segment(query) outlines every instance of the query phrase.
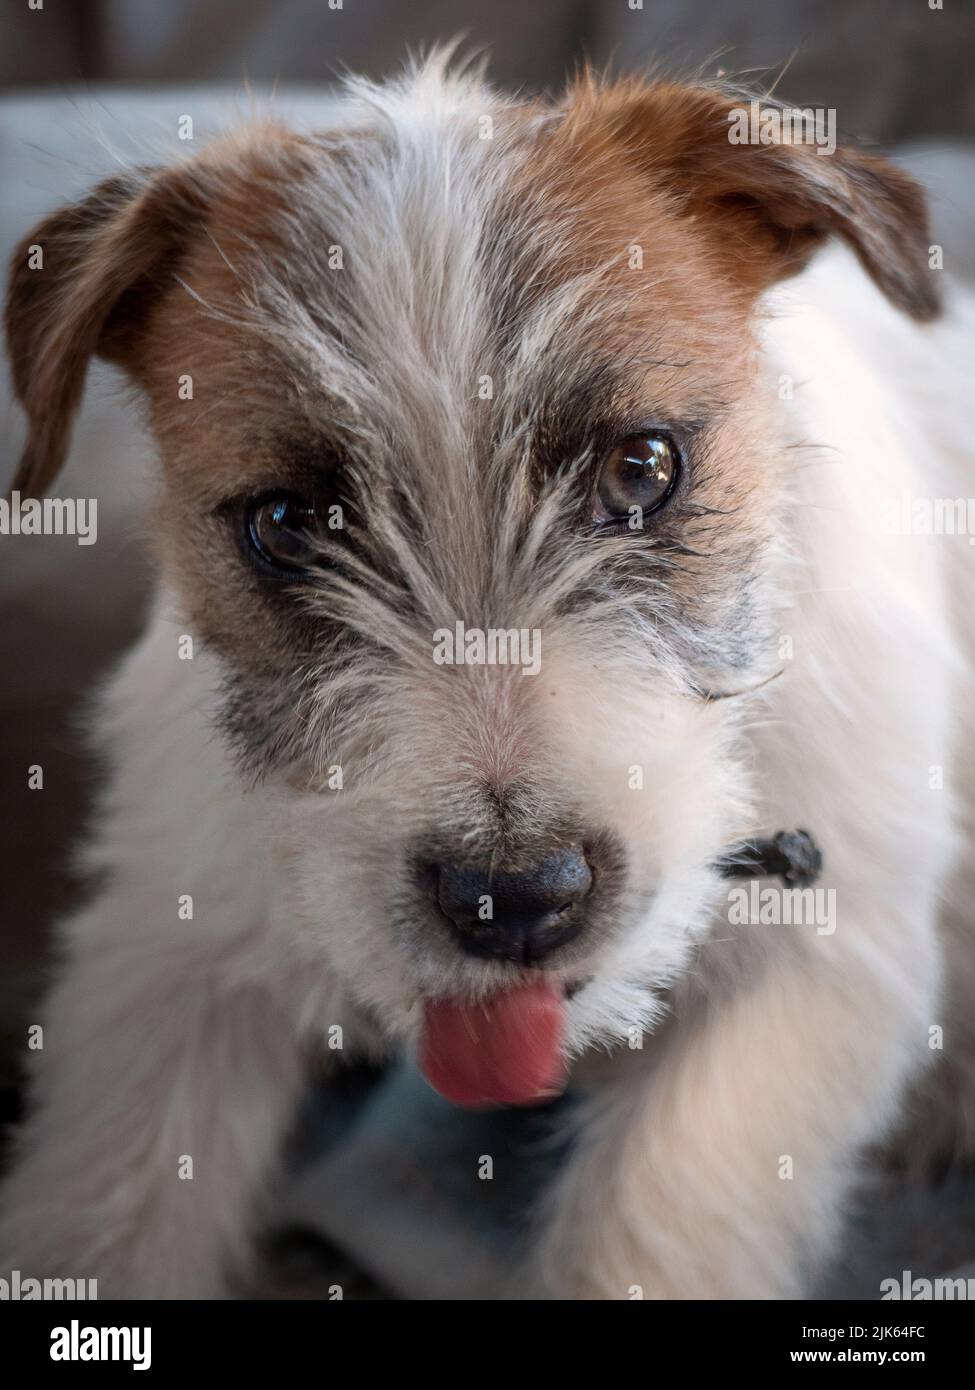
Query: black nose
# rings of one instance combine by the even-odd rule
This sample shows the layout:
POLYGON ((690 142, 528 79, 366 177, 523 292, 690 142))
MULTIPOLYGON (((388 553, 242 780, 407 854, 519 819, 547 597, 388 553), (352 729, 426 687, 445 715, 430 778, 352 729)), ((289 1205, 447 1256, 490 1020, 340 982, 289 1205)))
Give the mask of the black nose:
POLYGON ((460 944, 472 954, 531 964, 575 938, 582 926, 581 904, 592 888, 592 872, 580 848, 568 848, 552 852, 526 869, 515 870, 443 863, 432 867, 439 906, 455 927, 460 944))

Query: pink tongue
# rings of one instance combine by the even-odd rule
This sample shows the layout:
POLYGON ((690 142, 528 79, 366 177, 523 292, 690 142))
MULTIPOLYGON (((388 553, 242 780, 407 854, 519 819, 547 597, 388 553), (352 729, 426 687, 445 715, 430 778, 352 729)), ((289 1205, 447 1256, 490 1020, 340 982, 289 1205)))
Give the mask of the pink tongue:
POLYGON ((562 991, 544 979, 498 994, 478 1004, 463 1004, 448 1000, 429 1001, 425 1007, 425 1020, 420 1052, 420 1066, 431 1086, 452 1103, 471 1108, 493 1105, 529 1105, 559 1092, 565 1082, 561 1049, 564 1025, 564 999, 562 991))

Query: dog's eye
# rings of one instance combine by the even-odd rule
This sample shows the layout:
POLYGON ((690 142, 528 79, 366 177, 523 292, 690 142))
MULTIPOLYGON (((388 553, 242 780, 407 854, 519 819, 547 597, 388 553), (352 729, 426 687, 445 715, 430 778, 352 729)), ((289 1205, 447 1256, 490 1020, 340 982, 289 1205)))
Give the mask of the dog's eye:
POLYGON ((614 447, 602 463, 593 500, 593 520, 599 523, 645 515, 662 507, 672 494, 680 473, 681 462, 678 447, 667 435, 655 433, 644 433, 627 437, 614 447))
POLYGON ((263 564, 277 571, 294 572, 309 568, 316 562, 316 550, 312 537, 318 523, 314 505, 299 497, 287 493, 258 499, 248 505, 245 516, 245 537, 252 550, 263 564))

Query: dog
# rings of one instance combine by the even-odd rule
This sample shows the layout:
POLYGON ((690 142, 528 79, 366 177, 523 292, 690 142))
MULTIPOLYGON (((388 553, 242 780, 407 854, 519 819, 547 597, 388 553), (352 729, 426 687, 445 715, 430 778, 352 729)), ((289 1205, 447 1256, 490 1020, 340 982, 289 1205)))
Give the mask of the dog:
POLYGON ((101 1296, 213 1298, 243 1287, 309 1066, 405 1049, 455 1105, 529 1105, 576 1087, 571 1153, 536 1211, 529 1253, 506 1296, 559 1299, 804 1297, 836 1247, 863 1155, 894 1146, 912 1162, 971 1154, 974 1134, 968 687, 972 650, 971 555, 963 539, 900 534, 884 511, 893 500, 963 495, 971 435, 962 362, 975 319, 961 289, 944 296, 921 189, 891 162, 845 145, 826 152, 780 121, 769 138, 729 139, 751 99, 723 85, 579 76, 561 99, 509 99, 438 54, 384 85, 349 80, 341 120, 317 135, 254 120, 178 166, 120 172, 34 229, 13 257, 6 322, 14 381, 30 430, 15 489, 40 497, 57 478, 92 354, 122 366, 144 400, 162 468, 153 532, 161 584, 147 630, 97 701, 97 740, 111 774, 85 855, 99 888, 60 928, 61 954, 2 1205, 2 1264, 38 1276, 96 1276, 101 1296), (772 921, 787 889, 758 880, 770 920, 736 917, 725 867, 763 837, 802 826, 819 848, 829 919, 772 921))

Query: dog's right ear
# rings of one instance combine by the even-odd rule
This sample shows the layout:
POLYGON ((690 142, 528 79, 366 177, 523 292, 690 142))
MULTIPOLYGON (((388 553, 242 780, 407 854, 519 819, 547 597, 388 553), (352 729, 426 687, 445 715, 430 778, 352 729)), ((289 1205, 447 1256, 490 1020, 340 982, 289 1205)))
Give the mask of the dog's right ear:
POLYGON ((204 206, 202 188, 187 167, 155 171, 138 171, 110 177, 82 201, 47 216, 18 247, 12 261, 6 307, 6 331, 14 388, 28 416, 30 434, 12 487, 27 495, 42 495, 57 476, 66 455, 73 417, 80 401, 89 360, 95 354, 124 365, 129 361, 150 301, 169 280, 191 227, 201 219, 204 206))

